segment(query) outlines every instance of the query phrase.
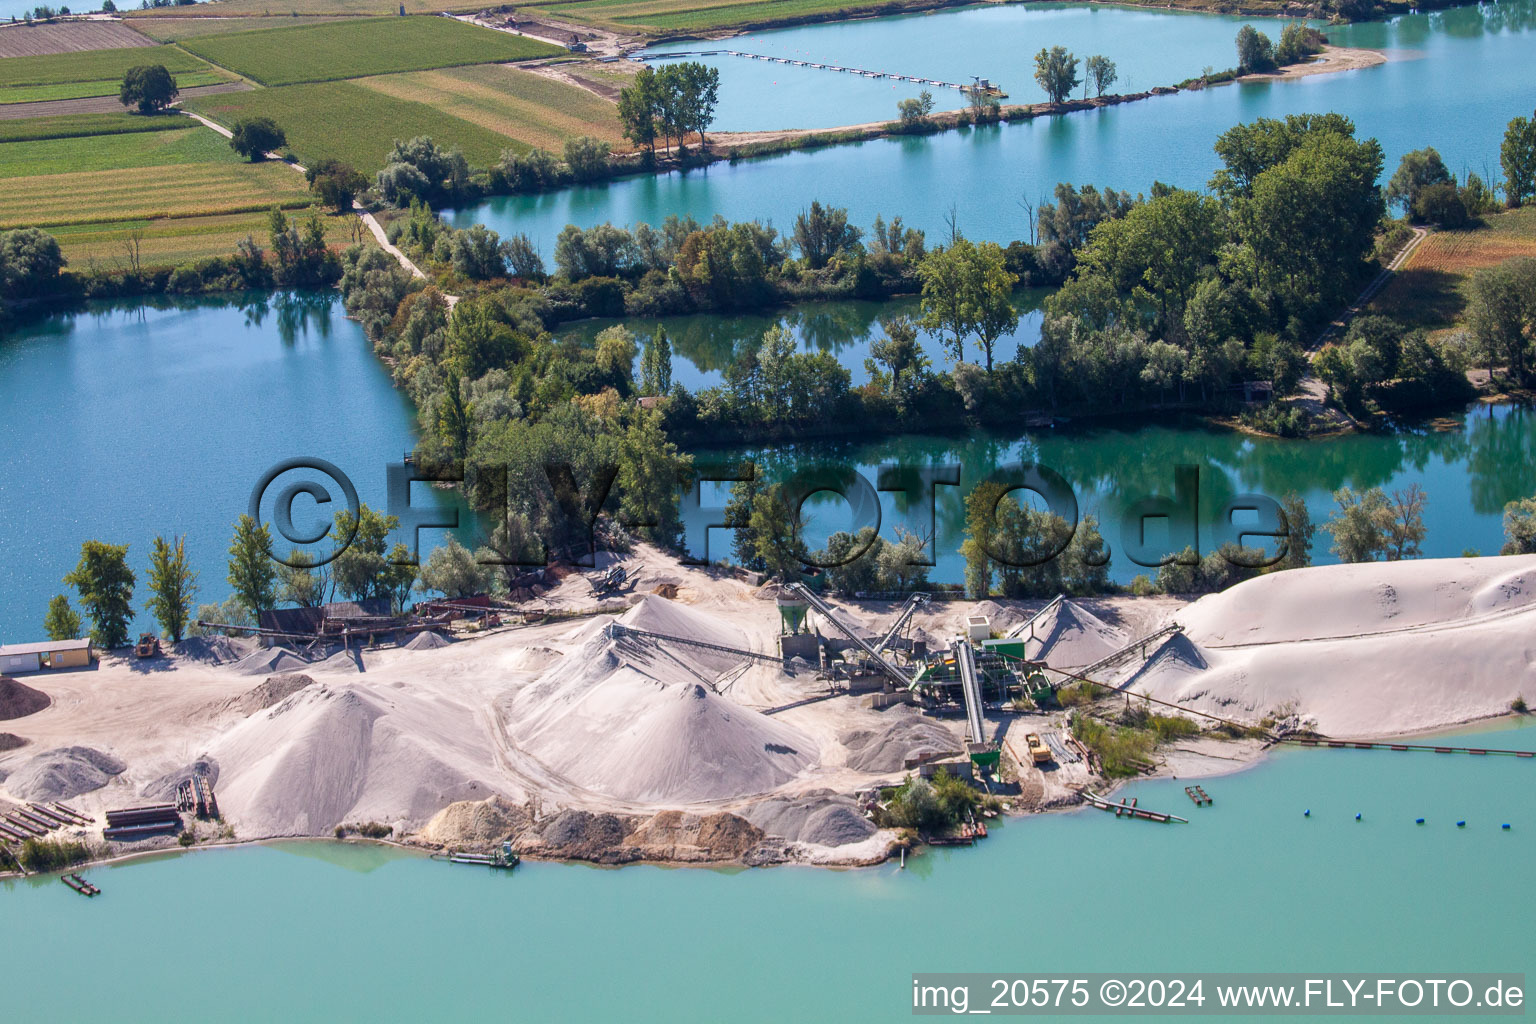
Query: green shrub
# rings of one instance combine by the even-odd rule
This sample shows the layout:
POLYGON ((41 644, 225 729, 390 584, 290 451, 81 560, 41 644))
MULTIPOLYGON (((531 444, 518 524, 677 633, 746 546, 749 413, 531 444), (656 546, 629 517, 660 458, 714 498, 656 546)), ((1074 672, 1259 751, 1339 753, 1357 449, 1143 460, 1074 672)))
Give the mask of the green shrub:
POLYGON ((89 859, 91 852, 85 844, 73 841, 58 841, 32 838, 24 841, 21 852, 21 863, 29 870, 36 872, 50 872, 62 869, 89 859))
POLYGON ((1528 706, 1526 701, 1523 696, 1517 696, 1510 704, 1511 710, 1517 713, 1524 714, 1528 712, 1528 706))
POLYGON ((1114 726, 1079 713, 1074 713, 1071 719, 1072 734, 1098 757, 1104 775, 1109 778, 1131 777, 1139 774, 1140 766, 1148 762, 1155 744, 1155 734, 1149 730, 1114 726))

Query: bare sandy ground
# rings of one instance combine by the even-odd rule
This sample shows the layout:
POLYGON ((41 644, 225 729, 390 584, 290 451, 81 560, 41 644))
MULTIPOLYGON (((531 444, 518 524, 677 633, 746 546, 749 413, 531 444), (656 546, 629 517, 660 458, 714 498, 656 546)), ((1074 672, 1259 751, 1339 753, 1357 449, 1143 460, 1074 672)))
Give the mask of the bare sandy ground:
MULTIPOLYGON (((30 742, 0 756, 9 799, 62 799, 89 814, 163 798, 165 784, 198 760, 216 766, 220 807, 238 839, 329 834, 339 824, 384 821, 400 836, 437 838, 516 823, 538 850, 571 850, 569 835, 610 830, 638 849, 696 859, 712 840, 738 852, 761 847, 764 800, 791 808, 766 823, 796 835, 781 837, 775 857, 817 863, 866 863, 893 838, 832 829, 844 846, 803 841, 806 820, 846 821, 848 810, 833 800, 903 778, 910 755, 961 749, 962 721, 900 707, 877 712, 858 696, 833 695, 809 667, 792 673, 705 650, 611 637, 605 627, 616 619, 631 626, 769 653, 776 650, 778 615, 771 595, 721 572, 685 567, 656 549, 641 548, 626 560, 641 569, 637 586, 607 614, 505 628, 433 650, 371 649, 356 659, 297 666, 307 680, 264 681, 296 666, 271 666, 272 651, 220 666, 182 654, 144 662, 109 656, 95 669, 27 677, 52 698, 51 707, 3 726, 30 742), (37 758, 65 748, 85 748, 41 772, 37 758), (85 791, 38 796, 44 782, 85 791), (651 592, 663 583, 678 587, 675 601, 651 592)), ((1077 667, 1171 620, 1184 632, 1111 669, 1104 681, 1178 705, 1249 723, 1288 714, 1331 735, 1378 736, 1425 730, 1499 714, 1518 693, 1536 699, 1536 557, 1432 560, 1297 570, 1266 576, 1189 604, 1173 597, 1073 601, 1036 621, 1031 650, 1059 667, 1077 667)), ((992 717, 987 727, 1004 743, 1006 776, 1017 776, 1019 810, 1065 805, 1089 778, 1086 765, 1065 755, 1041 772, 1023 754, 1023 734, 1038 731, 1069 756, 1064 714, 992 717)), ((1003 632, 1023 622, 1045 602, 933 602, 914 619, 917 633, 942 644, 978 611, 1003 632)), ((1234 769, 1258 755, 1258 744, 1199 738, 1162 751, 1163 771, 1185 777, 1234 769)), ((536 603, 553 610, 594 606, 587 578, 575 573, 536 603)), ((894 615, 895 602, 837 602, 856 621, 878 632, 894 615)))
POLYGON ((1241 80, 1266 80, 1291 79, 1323 74, 1362 69, 1386 63, 1389 58, 1382 51, 1325 45, 1320 53, 1312 60, 1305 63, 1287 66, 1272 72, 1258 72, 1243 76, 1241 80))

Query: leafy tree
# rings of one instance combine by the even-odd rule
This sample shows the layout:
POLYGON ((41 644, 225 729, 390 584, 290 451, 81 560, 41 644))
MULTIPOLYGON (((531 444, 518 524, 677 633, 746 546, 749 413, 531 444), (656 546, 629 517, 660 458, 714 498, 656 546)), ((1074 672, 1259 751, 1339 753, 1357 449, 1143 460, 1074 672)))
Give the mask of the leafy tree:
MULTIPOLYGON (((1504 508, 1503 519, 1505 542, 1501 550, 1502 555, 1536 554, 1536 498, 1526 498, 1509 502, 1504 508)), ((55 602, 61 599, 55 597, 55 602)))
POLYGON ((663 327, 658 325, 654 333, 647 338, 641 357, 642 392, 647 395, 657 396, 667 394, 671 389, 671 375, 672 371, 670 342, 663 327))
POLYGON ((274 567, 273 549, 270 528, 264 524, 260 524, 248 514, 243 514, 237 522, 229 552, 227 580, 237 601, 254 617, 275 607, 277 573, 274 567))
POLYGON ((1515 380, 1523 383, 1531 377, 1531 349, 1536 340, 1536 257, 1522 257, 1478 270, 1472 277, 1467 317, 1475 343, 1485 356, 1489 366, 1502 362, 1515 380))
POLYGON ((1274 53, 1275 62, 1282 66, 1300 63, 1310 56, 1321 51, 1325 38, 1318 30, 1299 22, 1291 22, 1286 25, 1274 53))
POLYGON ((543 281, 547 275, 542 257, 538 249, 524 232, 512 236, 503 243, 503 247, 507 265, 512 275, 525 281, 538 282, 543 281))
POLYGON ((194 598, 197 592, 197 573, 191 569, 186 556, 184 536, 176 538, 174 544, 168 543, 163 537, 157 536, 152 543, 149 584, 152 595, 146 606, 159 622, 164 635, 174 642, 179 642, 185 635, 194 598))
POLYGON ((683 453, 667 438, 658 411, 642 410, 636 415, 620 438, 618 447, 619 473, 616 480, 620 501, 620 515, 624 522, 643 524, 636 527, 644 536, 668 546, 675 546, 681 531, 678 483, 686 478, 692 466, 692 457, 683 453))
POLYGON ((465 190, 469 181, 469 168, 464 155, 457 149, 443 150, 428 137, 421 136, 405 141, 396 141, 382 169, 376 174, 375 185, 382 198, 391 205, 406 206, 412 198, 430 202, 451 200, 465 190))
POLYGON ((659 117, 661 112, 661 93, 655 69, 645 64, 635 76, 630 85, 621 89, 618 104, 618 115, 624 136, 637 147, 647 147, 651 156, 654 160, 659 117))
POLYGON ((1428 496, 1415 484, 1389 497, 1379 486, 1359 494, 1346 487, 1334 493, 1339 509, 1324 526, 1334 537, 1333 551, 1343 562, 1364 562, 1383 558, 1390 561, 1418 556, 1425 531, 1423 512, 1428 496))
POLYGON ((1048 49, 1042 48, 1036 56, 1034 77, 1053 105, 1061 103, 1080 82, 1078 75, 1078 59, 1062 46, 1055 46, 1048 49))
POLYGON ((861 230, 849 224, 847 209, 822 205, 814 199, 809 209, 797 215, 793 232, 794 242, 810 269, 822 269, 835 256, 856 247, 861 236, 861 230))
POLYGON ((1505 177, 1505 194, 1509 206, 1517 207, 1536 195, 1536 115, 1530 118, 1517 116, 1509 122, 1501 147, 1500 158, 1505 177))
POLYGON ((599 370, 616 380, 622 381, 627 389, 631 379, 638 348, 634 334, 622 325, 613 325, 598 333, 595 340, 595 362, 599 370))
POLYGON ((1115 62, 1102 55, 1093 55, 1086 58, 1085 67, 1088 78, 1094 89, 1096 96, 1102 97, 1106 89, 1110 87, 1118 78, 1118 72, 1115 62))
POLYGON ((964 361, 964 338, 976 333, 985 356, 987 370, 991 372, 995 340, 1016 328, 1019 316, 1011 303, 1011 292, 1018 279, 1007 268, 1003 250, 994 243, 975 244, 962 237, 948 247, 927 252, 917 269, 923 283, 921 300, 922 326, 929 331, 948 333, 953 355, 957 362, 964 361))
POLYGON ((50 640, 56 641, 78 639, 81 628, 81 620, 78 614, 72 609, 66 596, 60 593, 51 599, 45 619, 44 628, 50 640))
POLYGON ((131 602, 136 577, 127 564, 128 545, 113 545, 98 541, 85 541, 82 546, 81 557, 77 567, 63 578, 63 582, 75 588, 80 597, 80 603, 92 623, 91 638, 96 645, 105 649, 120 647, 128 641, 128 626, 133 617, 131 602))
POLYGON ((59 273, 67 263, 56 240, 52 235, 35 228, 20 228, 0 233, 0 281, 7 294, 18 297, 46 293, 58 282, 59 273))
POLYGON ((331 561, 331 576, 338 591, 353 600, 393 596, 396 582, 393 569, 386 557, 388 535, 399 527, 399 518, 376 512, 362 503, 355 518, 347 507, 337 512, 331 536, 338 547, 350 533, 353 541, 331 561))
POLYGON ((1421 191, 1428 186, 1440 184, 1454 184, 1454 179, 1446 167, 1439 153, 1432 146, 1404 154, 1397 169, 1388 183, 1386 194, 1386 202, 1399 205, 1407 212, 1412 212, 1421 191))
POLYGON ((504 276, 507 270, 507 251, 496 232, 487 228, 481 223, 468 228, 454 232, 448 242, 448 256, 455 273, 467 279, 481 281, 504 276))
POLYGON ((368 179, 348 163, 334 158, 325 158, 306 168, 305 175, 311 191, 322 202, 338 213, 345 213, 351 210, 357 194, 367 187, 368 179))
POLYGON ((994 345, 999 338, 1017 329, 1019 316, 1011 301, 1012 292, 1018 278, 1007 269, 1005 256, 1000 246, 993 242, 984 242, 972 248, 966 267, 965 282, 975 314, 973 326, 984 354, 986 369, 990 373, 993 367, 994 345))
POLYGON ((276 596, 278 602, 293 604, 300 607, 318 607, 324 603, 325 581, 323 570, 312 567, 312 558, 298 549, 293 549, 287 559, 275 566, 278 584, 276 596))
POLYGON ((923 352, 917 336, 917 325, 908 317, 903 315, 881 321, 883 336, 870 343, 870 357, 866 362, 866 367, 873 381, 890 395, 903 397, 908 403, 913 399, 930 362, 923 352))
POLYGON ((800 535, 800 525, 797 511, 788 509, 780 485, 772 484, 760 490, 753 498, 747 530, 751 541, 751 553, 767 573, 786 581, 798 578, 806 551, 800 535))
POLYGON ((278 149, 287 143, 285 132, 271 119, 266 117, 241 118, 234 126, 230 143, 231 148, 252 162, 264 159, 267 153, 278 149))
POLYGON ((1384 523, 1388 545, 1386 557, 1389 561, 1418 557, 1422 554, 1421 544, 1427 532, 1422 515, 1428 498, 1419 484, 1415 483, 1404 489, 1393 492, 1390 503, 1391 517, 1384 523))
POLYGON ((564 157, 574 179, 581 182, 595 180, 604 176, 608 172, 611 147, 608 142, 592 137, 584 136, 567 140, 564 146, 564 157))
POLYGON ((515 192, 535 192, 558 184, 562 179, 560 163, 554 155, 544 150, 536 148, 525 154, 520 154, 510 150, 504 150, 493 173, 493 180, 515 192))
POLYGON ((1414 220, 1444 229, 1456 229, 1465 227, 1471 222, 1471 216, 1461 193, 1452 178, 1451 182, 1431 184, 1420 189, 1412 205, 1412 215, 1414 220))
POLYGON ((168 107, 175 100, 179 93, 175 80, 163 65, 132 66, 126 73, 121 85, 119 94, 122 105, 137 108, 140 114, 156 113, 168 107))
POLYGON ((897 104, 900 121, 903 126, 909 127, 925 123, 928 117, 932 113, 934 102, 931 92, 925 89, 921 91, 918 97, 902 99, 897 104))
POLYGON ((1249 25, 1244 25, 1237 34, 1236 41, 1239 72, 1248 73, 1272 69, 1275 65, 1273 46, 1269 38, 1249 25))
POLYGON ((1285 554, 1278 566, 1284 569, 1303 568, 1311 565, 1311 549, 1316 528, 1311 521, 1310 513, 1302 497, 1294 491, 1286 494, 1280 501, 1286 524, 1285 554))
POLYGON ((424 594, 437 592, 448 598, 462 598, 486 592, 490 578, 490 567, 478 563, 472 553, 450 533, 447 542, 434 549, 421 569, 415 585, 417 591, 424 594))

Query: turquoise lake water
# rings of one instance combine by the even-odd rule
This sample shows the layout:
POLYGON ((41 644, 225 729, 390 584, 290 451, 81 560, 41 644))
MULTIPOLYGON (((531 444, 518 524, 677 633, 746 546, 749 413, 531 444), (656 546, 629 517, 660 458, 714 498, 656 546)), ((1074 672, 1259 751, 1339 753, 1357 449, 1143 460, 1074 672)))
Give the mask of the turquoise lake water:
MULTIPOLYGON (((1099 53, 1116 62, 1118 76, 1109 93, 1133 93, 1199 76, 1207 65, 1222 70, 1236 64, 1234 38, 1247 19, 1163 11, 1034 3, 1003 7, 993 6, 755 32, 725 40, 659 44, 653 52, 737 51, 968 85, 978 76, 1004 88, 1008 103, 1044 102, 1049 98, 1034 80, 1034 55, 1042 48, 1060 45, 1082 58, 1099 53)), ((962 109, 969 101, 960 91, 718 54, 697 59, 720 70, 721 82, 715 131, 818 128, 894 119, 897 101, 930 91, 936 110, 962 109)), ((1277 32, 1267 19, 1252 19, 1263 30, 1277 32)))
MULTIPOLYGON (((105 895, 85 901, 52 878, 0 883, 6 922, 27 941, 10 943, 0 971, 13 1019, 161 1020, 193 1004, 196 1018, 227 1021, 313 1020, 892 1021, 909 1019, 910 974, 920 971, 1080 972, 1085 971, 1529 971, 1536 953, 1536 889, 1529 872, 1536 812, 1533 760, 1406 753, 1286 749, 1247 771, 1203 783, 1216 803, 1194 809, 1176 780, 1136 783, 1121 791, 1146 806, 1190 817, 1190 825, 1155 824, 1093 811, 1010 820, 976 848, 929 852, 908 863, 851 871, 790 868, 726 871, 526 863, 511 875, 438 863, 389 849, 316 843, 209 851, 87 870, 105 895)), ((1536 727, 1480 729, 1488 746, 1532 749, 1536 727)))
MULTIPOLYGON (((153 304, 100 304, 86 311, 31 320, 0 337, 0 404, 10 419, 0 460, 0 635, 8 640, 39 637, 48 598, 66 590, 59 579, 78 562, 80 542, 91 538, 126 544, 144 598, 150 540, 157 534, 185 534, 192 565, 201 572, 199 601, 227 598, 226 563, 232 528, 262 473, 282 459, 309 455, 331 461, 353 479, 361 500, 379 508, 385 503, 385 464, 414 447, 413 409, 375 356, 357 324, 345 319, 336 294, 278 294, 153 304)), ((302 530, 325 517, 307 498, 295 504, 295 525, 302 530)), ((417 503, 434 500, 423 488, 417 488, 417 503)))
MULTIPOLYGON (((768 220, 783 231, 813 198, 848 208, 855 224, 869 225, 878 213, 936 233, 953 204, 960 228, 971 237, 1003 241, 1029 237, 1027 215, 1017 200, 1047 197, 1058 182, 1088 183, 1144 192, 1156 181, 1187 187, 1201 187, 1219 164, 1211 146, 1222 132, 1241 122, 1293 113, 1336 111, 1354 118, 1359 134, 1381 141, 1389 175, 1403 153, 1433 144, 1457 175, 1470 168, 1490 179, 1498 167, 1498 146, 1509 119, 1530 114, 1536 99, 1530 69, 1536 0, 1506 1, 1329 30, 1339 44, 1387 49, 1394 59, 1378 67, 1285 81, 1228 85, 1093 111, 925 137, 886 139, 630 179, 536 196, 500 197, 447 214, 459 228, 482 222, 503 233, 526 232, 550 259, 558 232, 567 224, 661 222, 668 214, 768 220)), ((1082 47, 1130 63, 1146 34, 1137 28, 1146 12, 1110 8, 1092 12, 1096 35, 1082 47)), ((1016 12, 1002 8, 900 20, 917 45, 924 43, 932 20, 941 17, 1012 18, 1016 12)), ((837 82, 847 76, 827 73, 821 99, 835 115, 843 102, 837 82)), ((835 25, 795 29, 809 47, 819 34, 844 31, 835 25)), ((735 48, 749 50, 754 35, 735 38, 735 48)), ((1161 15, 1185 25, 1191 15, 1161 15)), ((1159 57, 1153 41, 1145 51, 1159 57)))
MULTIPOLYGON (((1224 504, 1238 494, 1255 492, 1279 500, 1292 491, 1303 497, 1318 528, 1337 509, 1331 494, 1341 487, 1399 489, 1418 482, 1426 492, 1424 556, 1454 557, 1469 549, 1496 555, 1503 541, 1502 514, 1505 503, 1536 493, 1536 414, 1520 406, 1482 406, 1427 427, 1380 435, 1354 435, 1301 441, 1253 437, 1224 430, 1152 424, 1133 429, 1067 427, 964 438, 911 435, 873 442, 809 444, 715 451, 697 456, 729 463, 752 456, 771 480, 813 462, 854 469, 873 485, 880 465, 961 465, 961 486, 938 488, 932 529, 923 510, 911 514, 896 493, 881 494, 883 536, 895 537, 898 525, 922 536, 935 532, 933 580, 959 583, 963 578, 964 496, 983 475, 1010 461, 1035 461, 1062 474, 1074 491, 1081 513, 1094 513, 1111 548, 1110 577, 1126 584, 1137 574, 1157 571, 1132 563, 1123 553, 1121 517, 1137 500, 1172 493, 1174 465, 1199 466, 1200 551, 1215 549, 1213 527, 1224 504)), ((803 537, 812 550, 821 548, 830 533, 856 527, 848 504, 824 491, 807 502, 803 537)), ((1331 536, 1319 529, 1313 541, 1313 564, 1332 563, 1331 536)), ((1150 519, 1146 539, 1168 551, 1166 526, 1150 519)), ((725 504, 728 485, 712 484, 704 494, 704 504, 725 504)), ((728 549, 730 534, 712 530, 710 557, 728 549)))

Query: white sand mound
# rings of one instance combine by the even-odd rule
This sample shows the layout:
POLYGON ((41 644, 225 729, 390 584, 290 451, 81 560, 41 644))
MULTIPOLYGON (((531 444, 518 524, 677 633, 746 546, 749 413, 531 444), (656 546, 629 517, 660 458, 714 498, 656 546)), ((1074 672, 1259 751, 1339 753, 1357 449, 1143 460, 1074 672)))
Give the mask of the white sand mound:
POLYGON ((25 801, 53 801, 69 799, 104 787, 111 777, 122 773, 127 767, 122 761, 101 751, 81 746, 45 750, 19 765, 6 780, 6 787, 13 796, 25 801))
POLYGON ((189 637, 175 644, 173 648, 177 656, 215 665, 227 665, 235 663, 256 649, 254 642, 247 640, 237 640, 222 636, 205 636, 189 637))
POLYGON ((322 660, 316 662, 310 666, 311 671, 324 672, 362 673, 365 669, 362 652, 356 649, 341 649, 322 660))
POLYGON ((1214 714, 1253 720, 1287 705, 1333 736, 1385 736, 1498 714, 1519 694, 1536 701, 1536 587, 1536 555, 1499 558, 1425 560, 1320 567, 1273 573, 1201 599, 1175 616, 1187 628, 1183 645, 1166 644, 1128 679, 1127 688, 1214 714))
POLYGON ((267 675, 291 672, 310 667, 310 663, 289 651, 275 647, 264 649, 259 649, 233 663, 229 668, 236 673, 248 675, 267 675))
POLYGON ((1338 637, 1442 623, 1484 615, 1512 612, 1536 604, 1536 558, 1528 556, 1444 559, 1315 567, 1270 574, 1196 601, 1175 616, 1192 639, 1201 644, 1230 645, 1338 637))
MULTIPOLYGON (((687 605, 676 603, 656 595, 646 594, 618 619, 621 623, 651 632, 688 638, 735 648, 750 649, 747 635, 738 627, 687 605)), ((675 645, 668 652, 708 675, 716 675, 740 664, 740 659, 727 654, 675 645)))
POLYGON ((431 630, 424 630, 413 637, 410 641, 403 645, 404 650, 433 650, 451 645, 452 641, 431 630))
POLYGON ((851 730, 839 738, 848 750, 848 766, 859 771, 889 773, 903 770, 908 759, 917 758, 930 759, 937 755, 961 752, 964 748, 962 742, 944 723, 924 716, 911 706, 898 706, 883 713, 884 720, 879 728, 851 730))
POLYGON ((1071 599, 1065 599, 1036 621, 1025 633, 1027 658, 1045 662, 1053 668, 1079 669, 1091 664, 1123 647, 1130 639, 1123 631, 1105 622, 1071 599))
POLYGON ((212 745, 209 753, 221 763, 220 806, 245 836, 320 834, 344 821, 422 822, 451 801, 483 799, 493 791, 478 778, 495 760, 473 710, 440 695, 420 696, 403 689, 376 690, 361 682, 341 686, 313 685, 237 725, 212 745))
MULTIPOLYGON (((594 622, 585 645, 517 696, 507 709, 508 725, 516 745, 572 782, 597 793, 635 802, 672 803, 721 799, 772 791, 817 761, 818 750, 814 742, 794 728, 736 704, 704 687, 692 673, 722 669, 738 662, 728 656, 676 646, 661 654, 653 647, 608 640, 594 622)), ((737 646, 746 642, 740 631, 701 612, 649 596, 623 618, 637 627, 737 646)))
POLYGON ((230 708, 242 714, 249 715, 273 706, 302 689, 314 684, 314 680, 308 675, 299 673, 289 673, 270 677, 261 684, 231 701, 230 708))
POLYGON ((792 799, 782 798, 762 801, 745 810, 743 816, 766 833, 789 840, 832 847, 861 842, 875 834, 877 827, 862 814, 852 799, 823 792, 792 799))

